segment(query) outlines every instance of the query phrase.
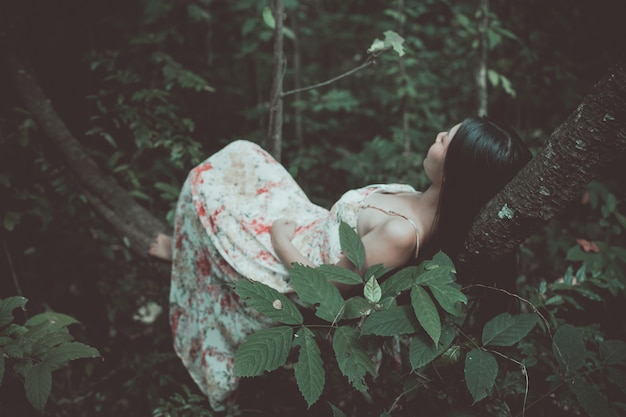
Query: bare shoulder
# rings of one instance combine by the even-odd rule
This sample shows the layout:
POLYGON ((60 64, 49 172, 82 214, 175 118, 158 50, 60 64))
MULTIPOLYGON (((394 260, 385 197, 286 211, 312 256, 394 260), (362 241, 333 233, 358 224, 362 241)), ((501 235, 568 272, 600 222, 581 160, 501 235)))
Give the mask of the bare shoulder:
POLYGON ((388 242, 398 247, 410 248, 414 247, 416 240, 416 232, 414 228, 407 220, 400 218, 391 218, 381 226, 381 233, 388 242))

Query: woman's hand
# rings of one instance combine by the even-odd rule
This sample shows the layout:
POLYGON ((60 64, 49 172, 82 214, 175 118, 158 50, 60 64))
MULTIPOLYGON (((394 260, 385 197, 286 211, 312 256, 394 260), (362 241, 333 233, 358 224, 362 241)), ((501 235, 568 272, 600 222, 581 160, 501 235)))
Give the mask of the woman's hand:
POLYGON ((286 239, 287 241, 291 241, 295 233, 297 226, 296 222, 291 220, 283 219, 278 219, 271 225, 270 232, 271 238, 273 242, 285 241, 282 239, 286 239))

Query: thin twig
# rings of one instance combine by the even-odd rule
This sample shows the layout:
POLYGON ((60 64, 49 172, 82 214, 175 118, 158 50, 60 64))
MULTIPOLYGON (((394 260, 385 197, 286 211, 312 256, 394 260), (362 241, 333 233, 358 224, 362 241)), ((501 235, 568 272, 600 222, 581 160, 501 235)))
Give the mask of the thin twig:
POLYGON ((383 52, 387 50, 391 49, 391 46, 381 50, 375 54, 371 54, 364 63, 359 66, 352 69, 347 72, 337 76, 331 79, 321 82, 317 84, 288 91, 282 93, 281 96, 282 97, 314 89, 328 85, 353 74, 375 63, 378 56, 383 52))
POLYGON ((494 350, 488 350, 489 352, 494 353, 517 364, 522 368, 522 372, 525 378, 525 383, 526 381, 524 396, 522 411, 521 416, 523 417, 525 416, 526 406, 529 390, 529 379, 527 370, 526 366, 522 363, 499 352, 494 350))
POLYGON ((4 238, 4 236, 2 236, 2 240, 5 253, 8 261, 9 267, 11 271, 12 276, 14 285, 16 289, 16 291, 19 296, 23 296, 23 295, 19 282, 17 275, 15 271, 8 247, 4 238))

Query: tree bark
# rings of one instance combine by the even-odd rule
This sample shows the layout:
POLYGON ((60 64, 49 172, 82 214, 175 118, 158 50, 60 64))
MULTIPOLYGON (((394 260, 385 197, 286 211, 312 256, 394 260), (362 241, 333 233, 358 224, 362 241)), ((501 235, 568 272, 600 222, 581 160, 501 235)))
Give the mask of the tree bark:
POLYGON ((284 7, 282 0, 273 0, 272 7, 275 22, 274 37, 273 81, 270 96, 269 122, 268 129, 268 139, 271 144, 272 154, 277 161, 281 162, 282 144, 283 106, 282 90, 283 92, 283 81, 285 69, 285 61, 283 47, 284 36, 283 31, 284 7))
POLYGON ((62 120, 41 88, 28 61, 18 52, 17 43, 12 39, 14 32, 0 33, 0 45, 8 75, 19 97, 45 134, 62 154, 74 180, 90 202, 94 210, 113 226, 115 231, 134 253, 142 257, 147 257, 149 248, 158 233, 165 233, 169 230, 163 223, 138 203, 111 177, 103 172, 91 157, 86 153, 81 145, 62 120))
POLYGON ((586 185, 597 176, 603 168, 626 158, 626 55, 592 89, 566 121, 553 132, 545 148, 498 194, 487 205, 474 223, 465 244, 465 250, 460 259, 463 271, 480 271, 481 267, 497 260, 509 254, 542 225, 563 210, 567 205, 580 196, 586 185))

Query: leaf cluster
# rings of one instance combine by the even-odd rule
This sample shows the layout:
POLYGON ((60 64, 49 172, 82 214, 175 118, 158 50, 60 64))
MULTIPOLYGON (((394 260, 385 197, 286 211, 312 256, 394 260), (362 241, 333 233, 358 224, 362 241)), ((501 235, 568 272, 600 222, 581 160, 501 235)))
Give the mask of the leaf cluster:
POLYGON ((69 325, 79 322, 75 319, 62 313, 48 312, 38 314, 30 318, 22 325, 14 323, 13 310, 20 308, 24 310, 27 300, 23 297, 14 296, 0 300, 0 386, 5 376, 5 372, 8 367, 13 375, 23 380, 26 396, 31 405, 38 411, 43 412, 52 388, 52 372, 65 367, 70 361, 82 358, 94 358, 100 356, 98 350, 92 347, 74 340, 68 329, 69 325))

